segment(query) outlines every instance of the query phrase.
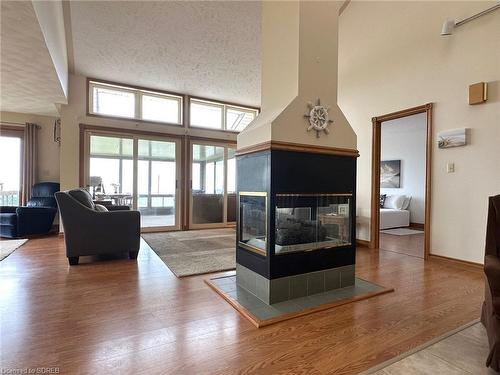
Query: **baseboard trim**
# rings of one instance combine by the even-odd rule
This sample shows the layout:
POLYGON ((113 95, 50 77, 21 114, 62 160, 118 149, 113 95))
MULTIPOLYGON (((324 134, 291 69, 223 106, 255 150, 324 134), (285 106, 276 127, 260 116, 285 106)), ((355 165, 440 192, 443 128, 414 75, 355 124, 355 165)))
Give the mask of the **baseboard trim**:
POLYGON ((430 254, 430 259, 432 259, 450 262, 463 265, 471 266, 475 268, 483 270, 484 266, 484 265, 480 263, 463 260, 435 254, 430 254))
POLYGON ((410 223, 409 228, 416 229, 424 231, 425 229, 425 224, 421 223, 410 223))
POLYGON ((356 246, 359 247, 364 247, 369 248, 370 246, 370 241, 358 239, 356 239, 356 246))

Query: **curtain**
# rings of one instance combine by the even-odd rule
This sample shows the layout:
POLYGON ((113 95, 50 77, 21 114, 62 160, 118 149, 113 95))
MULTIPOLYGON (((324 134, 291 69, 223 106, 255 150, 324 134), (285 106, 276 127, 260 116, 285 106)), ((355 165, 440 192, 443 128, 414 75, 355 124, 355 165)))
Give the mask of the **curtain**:
POLYGON ((22 180, 22 204, 24 206, 31 197, 32 187, 36 181, 37 175, 36 170, 37 148, 37 125, 32 123, 26 123, 24 134, 23 157, 22 180))

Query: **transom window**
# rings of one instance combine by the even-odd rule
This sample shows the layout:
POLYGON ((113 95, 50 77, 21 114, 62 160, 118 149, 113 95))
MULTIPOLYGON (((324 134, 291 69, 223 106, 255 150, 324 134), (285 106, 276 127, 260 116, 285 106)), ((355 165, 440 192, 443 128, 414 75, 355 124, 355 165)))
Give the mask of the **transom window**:
POLYGON ((190 99, 190 126, 197 127, 220 130, 225 130, 239 132, 243 130, 250 122, 254 120, 258 113, 258 110, 251 108, 235 106, 222 103, 208 101, 196 99, 190 99))
POLYGON ((182 125, 182 96, 166 94, 158 92, 142 90, 90 81, 89 86, 89 111, 93 114, 159 122, 178 125, 182 125))
POLYGON ((88 107, 89 114, 103 116, 116 117, 124 119, 164 123, 170 125, 180 125, 213 130, 240 132, 254 120, 259 113, 258 109, 221 102, 189 97, 185 102, 183 94, 173 94, 142 88, 129 87, 117 84, 95 80, 88 80, 88 107), (183 113, 189 109, 189 124, 183 121, 183 113))

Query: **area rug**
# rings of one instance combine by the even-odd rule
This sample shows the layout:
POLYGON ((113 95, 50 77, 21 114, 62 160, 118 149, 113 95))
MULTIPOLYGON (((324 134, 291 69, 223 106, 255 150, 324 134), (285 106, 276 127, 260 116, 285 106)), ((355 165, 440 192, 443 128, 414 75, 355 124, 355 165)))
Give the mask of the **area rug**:
POLYGON ((22 239, 18 240, 0 240, 0 261, 4 260, 7 257, 11 254, 18 248, 24 244, 29 240, 26 239, 22 239))
POLYGON ((396 235, 400 236, 411 235, 420 234, 424 234, 424 232, 422 231, 405 228, 396 228, 392 229, 382 230, 379 232, 386 234, 396 235))
POLYGON ((143 238, 160 258, 177 277, 183 277, 229 270, 235 269, 235 230, 231 228, 213 229, 189 231, 154 233, 143 233, 143 238))

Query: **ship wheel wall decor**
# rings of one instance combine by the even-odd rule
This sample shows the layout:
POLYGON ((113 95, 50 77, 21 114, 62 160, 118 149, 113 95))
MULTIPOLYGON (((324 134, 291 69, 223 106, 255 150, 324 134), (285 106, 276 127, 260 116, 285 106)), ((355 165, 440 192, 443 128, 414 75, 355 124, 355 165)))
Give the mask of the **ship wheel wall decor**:
POLYGON ((309 113, 304 115, 304 118, 307 118, 309 122, 309 125, 307 129, 308 132, 312 130, 316 131, 316 135, 319 139, 320 133, 324 132, 325 134, 329 134, 328 125, 334 122, 329 117, 328 112, 331 107, 321 105, 320 99, 318 98, 315 104, 308 102, 309 113))

